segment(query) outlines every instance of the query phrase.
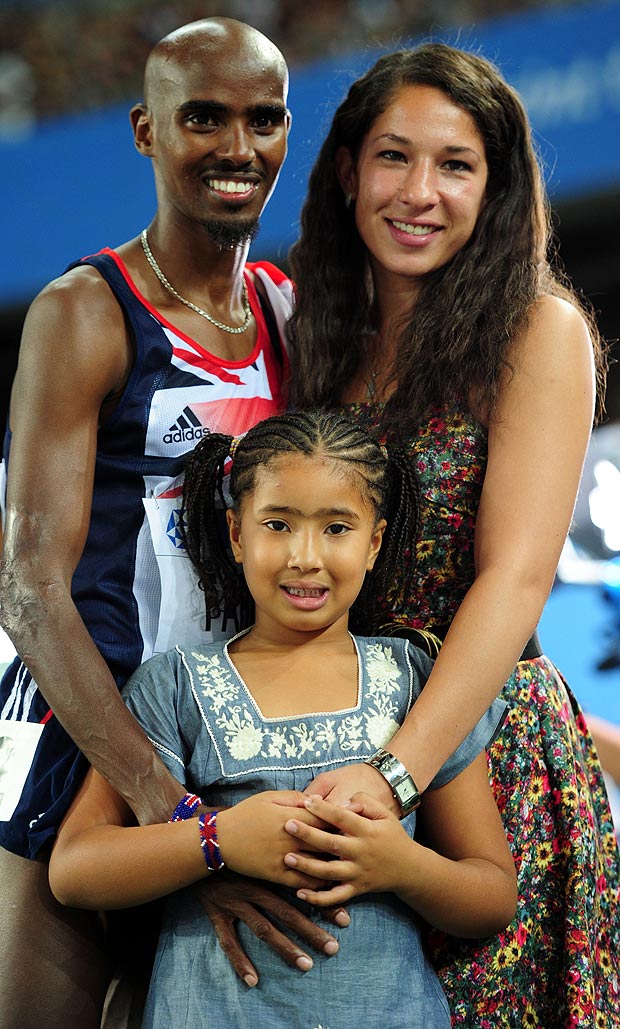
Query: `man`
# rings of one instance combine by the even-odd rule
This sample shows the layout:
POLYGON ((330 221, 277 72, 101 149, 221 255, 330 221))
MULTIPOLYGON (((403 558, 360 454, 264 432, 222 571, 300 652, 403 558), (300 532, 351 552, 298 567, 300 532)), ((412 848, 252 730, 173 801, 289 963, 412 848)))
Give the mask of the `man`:
MULTIPOLYGON (((242 431, 282 407, 281 383, 285 359, 274 323, 289 312, 291 285, 273 266, 245 266, 248 248, 285 157, 290 116, 286 107, 287 71, 283 56, 263 34, 236 21, 215 18, 186 25, 158 43, 147 62, 144 101, 130 112, 136 148, 153 162, 158 210, 147 232, 116 249, 87 258, 44 289, 28 311, 12 398, 6 530, 1 580, 2 622, 20 655, 3 680, 0 698, 0 733, 11 756, 0 802, 0 878, 3 900, 0 919, 0 1025, 8 1027, 97 1025, 108 978, 100 958, 100 932, 96 914, 61 910, 49 894, 46 859, 59 823, 82 778, 87 758, 129 803, 141 823, 167 820, 179 800, 179 788, 123 705, 118 689, 138 664, 173 640, 202 634, 205 626, 178 547, 177 523, 183 458, 204 431, 242 431)), ((279 945, 290 962, 305 956, 300 948, 286 941, 279 945)), ((330 937, 321 931, 308 939, 320 948, 330 937)))

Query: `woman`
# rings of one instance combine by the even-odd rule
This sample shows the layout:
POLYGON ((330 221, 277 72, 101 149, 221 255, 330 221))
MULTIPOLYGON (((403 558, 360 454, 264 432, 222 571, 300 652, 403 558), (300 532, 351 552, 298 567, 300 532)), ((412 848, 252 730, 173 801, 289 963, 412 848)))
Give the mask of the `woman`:
POLYGON ((417 541, 418 581, 413 597, 389 594, 381 599, 382 619, 444 639, 427 687, 387 749, 399 762, 391 775, 381 756, 373 768, 360 763, 318 777, 308 789, 342 801, 360 788, 395 807, 401 778, 421 792, 501 688, 510 708, 507 724, 488 754, 493 787, 519 874, 520 906, 507 932, 475 944, 435 939, 437 965, 451 1005, 454 1026, 602 1027, 620 1024, 618 892, 619 858, 598 760, 579 706, 554 665, 541 653, 535 633, 570 521, 594 413, 596 389, 603 386, 604 354, 595 327, 575 295, 548 265, 549 222, 541 179, 522 102, 489 62, 442 44, 387 55, 351 87, 333 122, 312 174, 292 263, 299 299, 291 327, 293 400, 300 407, 345 405, 350 412, 407 441, 416 456, 421 489, 421 528, 417 541))

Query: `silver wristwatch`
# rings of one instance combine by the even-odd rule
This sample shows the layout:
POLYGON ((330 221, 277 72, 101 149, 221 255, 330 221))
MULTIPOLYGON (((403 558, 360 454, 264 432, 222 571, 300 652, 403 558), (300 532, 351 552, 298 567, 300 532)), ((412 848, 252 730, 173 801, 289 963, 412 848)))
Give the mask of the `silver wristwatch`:
POLYGON ((391 754, 380 748, 374 755, 365 762, 377 769, 387 782, 391 789, 394 796, 400 806, 403 817, 419 807, 421 799, 421 795, 412 777, 402 763, 391 754))

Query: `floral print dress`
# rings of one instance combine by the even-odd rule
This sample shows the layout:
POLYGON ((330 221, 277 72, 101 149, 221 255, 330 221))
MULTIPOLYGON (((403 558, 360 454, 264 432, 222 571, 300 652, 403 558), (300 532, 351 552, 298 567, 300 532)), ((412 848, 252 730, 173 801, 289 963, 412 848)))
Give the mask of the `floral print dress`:
MULTIPOLYGON (((620 858, 600 766, 584 716, 563 677, 546 656, 519 662, 501 694, 510 708, 505 725, 487 754, 491 780, 518 872, 519 898, 517 915, 507 930, 490 940, 462 941, 433 934, 430 941, 433 959, 451 1006, 453 1025, 476 1029, 614 1029, 620 1028, 620 858)), ((385 615, 416 629, 446 628, 474 578, 474 527, 486 467, 487 431, 463 411, 436 408, 411 443, 421 486, 421 506, 417 550, 417 589, 408 606, 388 597, 385 602, 385 615)), ((376 409, 361 404, 348 406, 351 414, 366 421, 376 419, 376 409)))

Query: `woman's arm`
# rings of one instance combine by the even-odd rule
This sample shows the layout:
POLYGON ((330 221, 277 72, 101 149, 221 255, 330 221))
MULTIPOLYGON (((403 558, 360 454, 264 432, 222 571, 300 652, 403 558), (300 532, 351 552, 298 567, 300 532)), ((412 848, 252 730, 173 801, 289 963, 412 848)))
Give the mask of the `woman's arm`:
MULTIPOLYGON (((140 904, 165 895, 210 875, 202 853, 197 819, 154 825, 136 826, 129 807, 99 774, 91 768, 59 831, 50 864, 50 885, 57 899, 65 905, 90 909, 120 908, 140 904)), ((311 813, 295 805, 301 795, 293 791, 261 793, 217 814, 217 833, 222 858, 229 870, 295 888, 313 881, 283 865, 284 854, 290 850, 291 840, 282 826, 292 815, 316 826, 323 824, 311 813)))
POLYGON ((512 920, 516 905, 516 876, 513 862, 489 785, 485 755, 480 755, 448 785, 426 793, 420 814, 428 847, 410 838, 396 817, 367 793, 355 796, 348 810, 312 796, 306 801, 309 810, 341 831, 341 836, 303 825, 295 818, 285 825, 293 837, 329 854, 331 860, 299 853, 285 855, 286 864, 300 871, 338 882, 332 889, 320 891, 298 890, 297 896, 319 906, 343 902, 368 891, 393 892, 431 924, 461 938, 486 936, 496 933, 512 920))
MULTIPOLYGON (((586 325, 578 311, 565 301, 546 296, 537 303, 525 332, 516 342, 510 357, 512 368, 504 377, 498 407, 489 428, 488 463, 477 519, 475 540, 476 578, 457 612, 425 688, 406 719, 386 748, 408 768, 420 789, 424 790, 448 755, 454 751, 511 674, 523 648, 537 624, 550 591, 571 518, 592 424, 595 388, 591 341, 586 325)), ((361 788, 396 808, 388 787, 378 772, 369 766, 357 765, 318 777, 308 788, 339 803, 361 788)))

